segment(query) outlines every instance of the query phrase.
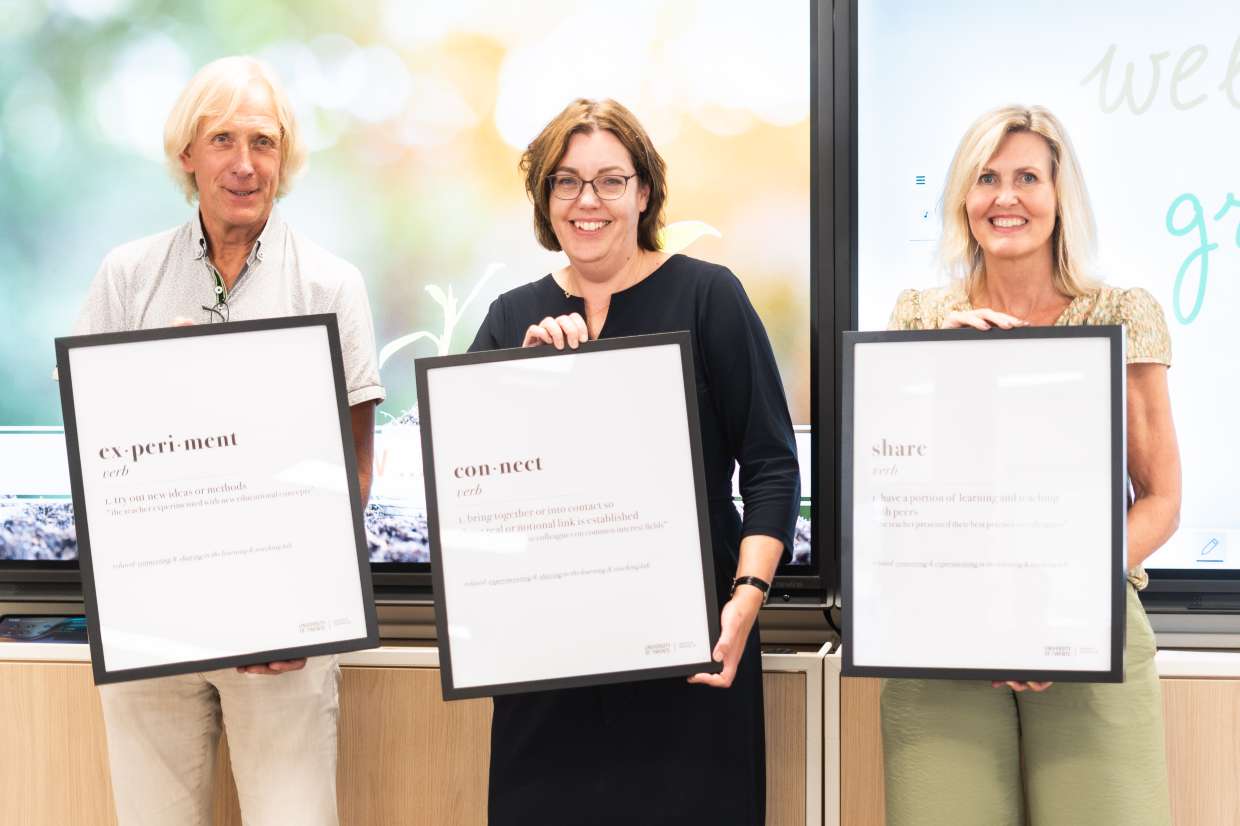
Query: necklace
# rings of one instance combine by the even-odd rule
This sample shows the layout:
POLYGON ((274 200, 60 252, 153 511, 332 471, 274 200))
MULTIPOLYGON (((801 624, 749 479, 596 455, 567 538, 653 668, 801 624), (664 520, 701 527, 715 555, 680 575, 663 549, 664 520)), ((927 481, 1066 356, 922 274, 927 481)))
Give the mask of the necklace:
POLYGON ((565 284, 563 291, 566 299, 581 298, 584 305, 587 327, 592 335, 597 335, 602 328, 602 324, 596 322, 607 317, 611 301, 614 295, 625 290, 642 280, 647 273, 642 274, 647 257, 641 251, 625 266, 630 272, 619 281, 620 286, 609 294, 607 302, 600 307, 592 309, 577 285, 577 277, 571 266, 565 269, 565 284), (633 273, 639 273, 636 278, 633 273))
MULTIPOLYGON (((581 298, 585 304, 585 299, 583 295, 576 294, 567 287, 563 288, 564 295, 566 299, 581 298)), ((602 312, 608 309, 610 305, 610 299, 602 308, 594 311, 595 313, 602 312)))
MULTIPOLYGON (((646 256, 639 250, 637 255, 621 269, 621 273, 628 269, 628 275, 620 280, 620 286, 612 291, 612 295, 629 288, 642 279, 643 275, 634 278, 634 273, 641 273, 646 256)), ((571 266, 565 269, 565 284, 563 291, 566 298, 582 297, 584 301, 584 295, 577 285, 577 278, 571 266)))
POLYGON ((575 295, 569 287, 576 287, 575 278, 570 268, 565 275, 566 285, 563 289, 565 299, 581 298, 585 312, 587 328, 591 336, 597 336, 603 325, 598 320, 606 318, 610 305, 610 298, 602 307, 591 308, 583 295, 575 295))

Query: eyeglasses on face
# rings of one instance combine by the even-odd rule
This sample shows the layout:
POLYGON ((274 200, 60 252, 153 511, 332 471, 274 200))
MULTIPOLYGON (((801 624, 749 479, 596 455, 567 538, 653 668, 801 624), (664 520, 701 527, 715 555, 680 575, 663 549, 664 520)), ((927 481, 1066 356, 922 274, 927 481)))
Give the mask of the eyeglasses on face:
POLYGON ((627 188, 628 179, 637 177, 637 173, 626 175, 612 174, 600 175, 590 180, 585 180, 572 174, 558 173, 548 176, 550 192, 553 197, 565 200, 574 200, 578 198, 587 184, 591 185, 597 197, 602 200, 616 200, 623 196, 627 188))

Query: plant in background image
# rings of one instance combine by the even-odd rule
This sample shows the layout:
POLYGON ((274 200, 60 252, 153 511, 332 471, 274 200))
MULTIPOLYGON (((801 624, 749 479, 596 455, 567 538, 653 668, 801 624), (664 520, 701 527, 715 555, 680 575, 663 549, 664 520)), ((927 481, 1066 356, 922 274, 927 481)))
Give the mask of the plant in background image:
MULTIPOLYGON (((370 561, 389 563, 429 563, 429 537, 425 504, 416 493, 399 490, 400 485, 384 486, 380 470, 379 481, 364 514, 370 561)), ((379 370, 400 350, 424 340, 435 346, 434 355, 441 356, 450 354, 453 336, 461 319, 483 289, 504 264, 493 261, 463 300, 459 302, 451 284, 445 289, 429 283, 424 288, 443 312, 443 324, 438 334, 425 330, 411 332, 384 345, 379 352, 379 370)), ((417 401, 396 417, 379 410, 390 421, 382 428, 384 443, 380 448, 382 465, 388 465, 388 451, 400 455, 413 474, 420 473, 420 450, 417 401)), ((399 477, 399 471, 393 471, 393 475, 399 477)))
POLYGON ((658 235, 660 249, 670 256, 682 252, 697 240, 708 235, 717 238, 722 238, 721 232, 712 226, 701 221, 688 220, 671 223, 665 226, 658 235))
MULTIPOLYGON (((458 303, 452 285, 448 284, 446 292, 435 284, 426 284, 425 290, 443 311, 443 327, 438 335, 426 330, 413 332, 400 337, 384 345, 379 354, 379 365, 380 370, 395 353, 421 340, 427 340, 435 345, 435 355, 444 356, 450 353, 452 339, 460 320, 483 288, 504 265, 499 262, 492 262, 463 301, 458 303)), ((416 401, 414 406, 397 417, 388 416, 395 423, 403 423, 411 414, 416 425, 416 401)))

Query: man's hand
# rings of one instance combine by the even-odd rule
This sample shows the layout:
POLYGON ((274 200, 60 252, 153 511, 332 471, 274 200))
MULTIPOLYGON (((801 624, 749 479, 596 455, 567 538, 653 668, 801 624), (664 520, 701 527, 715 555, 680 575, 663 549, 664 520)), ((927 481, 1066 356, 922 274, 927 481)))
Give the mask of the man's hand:
POLYGON ((284 661, 275 661, 267 663, 238 667, 237 671, 241 673, 274 676, 304 668, 307 662, 306 658, 284 661))

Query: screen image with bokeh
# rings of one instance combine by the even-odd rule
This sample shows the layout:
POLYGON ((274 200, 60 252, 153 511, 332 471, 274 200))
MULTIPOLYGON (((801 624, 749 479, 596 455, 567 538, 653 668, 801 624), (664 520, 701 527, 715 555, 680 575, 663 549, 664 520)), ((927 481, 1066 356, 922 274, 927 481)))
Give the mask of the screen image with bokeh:
POLYGON ((624 5, 552 0, 535 4, 424 0, 321 0, 185 3, 156 0, 0 0, 0 298, 5 320, 0 334, 0 561, 75 561, 77 556, 58 388, 53 378, 53 337, 69 334, 100 261, 112 247, 183 224, 195 214, 167 172, 162 143, 163 125, 174 100, 198 67, 227 54, 251 54, 268 63, 286 87, 310 149, 309 165, 277 207, 291 227, 360 268, 369 291, 386 399, 377 410, 374 480, 366 520, 372 563, 427 563, 429 556, 413 360, 465 351, 495 295, 562 267, 564 258, 538 246, 518 164, 522 151, 552 117, 574 98, 615 98, 639 116, 668 165, 666 248, 728 266, 738 276, 767 328, 798 434, 803 498, 792 568, 810 567, 809 519, 811 219, 811 4, 659 0, 624 5))

